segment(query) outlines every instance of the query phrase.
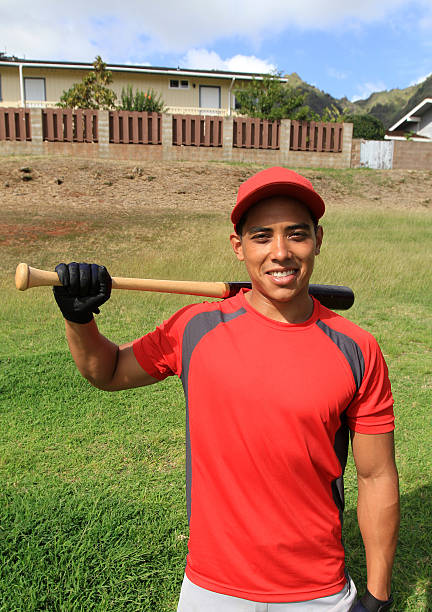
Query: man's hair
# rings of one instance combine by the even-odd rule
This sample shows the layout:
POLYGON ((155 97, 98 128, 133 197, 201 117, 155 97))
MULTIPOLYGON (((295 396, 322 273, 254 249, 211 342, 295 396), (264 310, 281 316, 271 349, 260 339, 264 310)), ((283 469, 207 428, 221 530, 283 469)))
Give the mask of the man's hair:
MULTIPOLYGON (((243 235, 243 231, 244 225, 246 221, 248 213, 249 213, 250 209, 249 208, 242 216, 239 221, 236 225, 235 230, 236 228, 236 232, 241 238, 243 235)), ((316 235, 318 226, 318 221, 313 213, 308 209, 308 211, 312 221, 315 233, 316 235)))

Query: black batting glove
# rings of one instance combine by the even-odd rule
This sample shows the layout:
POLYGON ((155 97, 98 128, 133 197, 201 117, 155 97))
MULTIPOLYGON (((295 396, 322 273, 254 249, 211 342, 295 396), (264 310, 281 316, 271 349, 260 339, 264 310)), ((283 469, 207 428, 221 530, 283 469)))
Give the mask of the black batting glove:
POLYGON ((72 262, 68 264, 61 263, 56 266, 55 270, 63 286, 53 286, 54 297, 65 319, 69 321, 82 324, 90 322, 93 318, 93 313, 99 314, 99 307, 110 298, 112 283, 110 275, 105 267, 94 264, 72 262))
POLYGON ((366 589, 366 592, 358 602, 357 602, 351 612, 384 612, 390 609, 393 603, 393 598, 391 594, 389 599, 385 601, 380 600, 376 598, 366 589))

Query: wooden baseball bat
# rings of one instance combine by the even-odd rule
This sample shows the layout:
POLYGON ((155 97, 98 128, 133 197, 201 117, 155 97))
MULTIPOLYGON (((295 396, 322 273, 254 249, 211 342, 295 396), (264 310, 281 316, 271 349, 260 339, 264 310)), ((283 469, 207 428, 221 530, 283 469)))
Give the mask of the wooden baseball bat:
MULTIPOLYGON (((251 288, 251 282, 212 282, 168 280, 112 277, 112 289, 148 291, 192 295, 207 297, 224 298, 233 296, 242 288, 251 288)), ((354 292, 347 286, 310 284, 309 293, 321 302, 326 307, 338 310, 348 310, 354 302, 354 292)), ((15 285, 18 290, 23 291, 33 287, 42 286, 62 286, 56 272, 42 270, 31 267, 24 263, 19 263, 15 275, 15 285)))

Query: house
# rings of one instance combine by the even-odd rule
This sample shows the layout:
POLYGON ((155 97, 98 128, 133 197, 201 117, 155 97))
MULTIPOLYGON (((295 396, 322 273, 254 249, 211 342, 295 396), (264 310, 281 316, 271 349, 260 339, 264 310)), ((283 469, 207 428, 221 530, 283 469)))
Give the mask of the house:
MULTIPOLYGON (((122 89, 130 85, 134 91, 152 89, 163 97, 167 113, 192 114, 212 114, 224 116, 232 115, 235 105, 235 99, 233 91, 254 78, 260 80, 266 75, 258 74, 211 70, 195 70, 175 68, 109 64, 107 68, 113 74, 113 82, 110 86, 120 99, 122 89)), ((93 68, 91 63, 40 61, 8 57, 0 53, 0 107, 54 107, 64 91, 69 89, 74 83, 81 82, 83 76, 93 68)), ((287 80, 281 78, 282 83, 287 80)))
POLYGON ((385 138, 389 140, 406 140, 408 137, 410 140, 422 142, 432 141, 432 98, 426 98, 408 113, 392 126, 387 131, 385 138))

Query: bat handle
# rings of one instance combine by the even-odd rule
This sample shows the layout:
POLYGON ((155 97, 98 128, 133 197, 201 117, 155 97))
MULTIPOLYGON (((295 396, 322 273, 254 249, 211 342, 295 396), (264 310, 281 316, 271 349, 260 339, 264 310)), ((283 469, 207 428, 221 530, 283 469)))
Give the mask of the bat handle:
POLYGON ((24 263, 19 263, 16 269, 15 280, 16 288, 21 291, 24 291, 32 287, 39 286, 60 286, 61 284, 56 272, 50 271, 46 271, 31 267, 24 263))

